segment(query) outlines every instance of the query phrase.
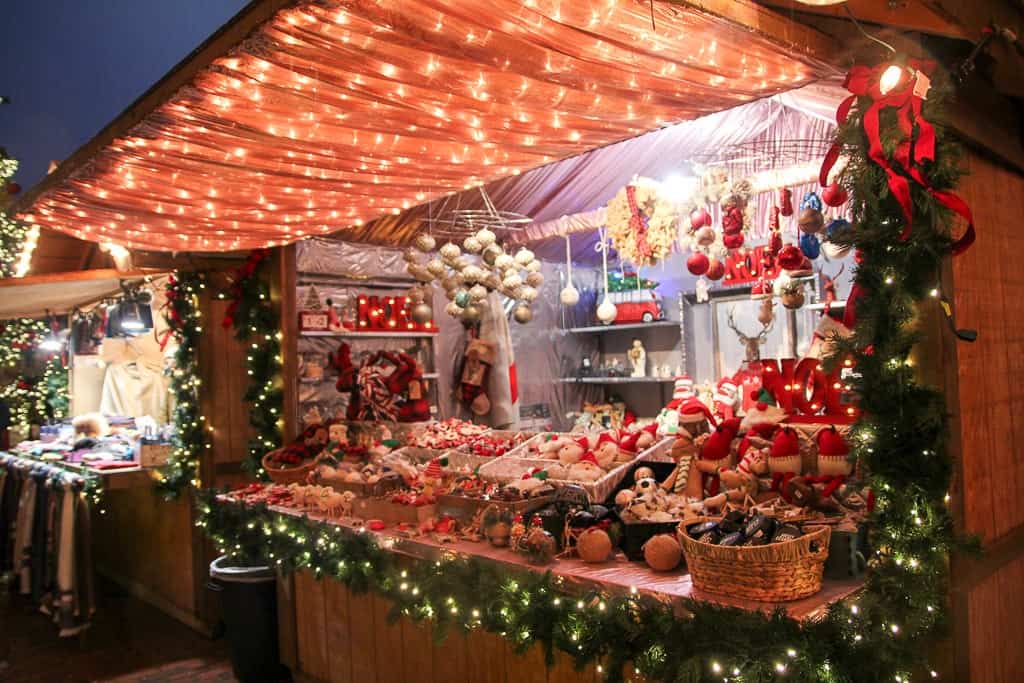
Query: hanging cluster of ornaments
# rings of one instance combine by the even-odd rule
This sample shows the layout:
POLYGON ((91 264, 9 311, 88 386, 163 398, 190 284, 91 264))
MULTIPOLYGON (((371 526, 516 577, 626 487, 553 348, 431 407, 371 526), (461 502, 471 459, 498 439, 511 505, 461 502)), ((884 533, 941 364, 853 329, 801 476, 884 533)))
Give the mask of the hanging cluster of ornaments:
POLYGON ((688 224, 680 240, 681 246, 693 251, 687 260, 687 268, 692 274, 718 281, 725 275, 725 259, 729 252, 743 247, 749 227, 753 222, 752 185, 748 179, 732 180, 724 169, 714 168, 703 174, 698 190, 682 206, 684 216, 688 216, 688 224), (714 207, 718 207, 720 218, 719 230, 715 230, 713 212, 714 207))
MULTIPOLYGON (((468 325, 478 323, 481 315, 480 305, 494 290, 518 302, 513 310, 513 319, 522 324, 530 322, 533 316, 530 305, 537 299, 540 287, 544 281, 540 262, 530 250, 522 247, 514 256, 507 253, 497 241, 496 233, 487 228, 482 228, 464 238, 461 246, 449 241, 437 248, 437 240, 429 234, 420 234, 415 241, 415 248, 407 249, 404 255, 408 273, 424 284, 439 283, 449 301, 445 309, 446 313, 468 325), (425 264, 420 263, 420 253, 429 257, 425 264)), ((421 296, 420 304, 414 304, 413 315, 414 319, 421 304, 428 310, 425 291, 420 287, 414 287, 409 293, 410 302, 421 296)))

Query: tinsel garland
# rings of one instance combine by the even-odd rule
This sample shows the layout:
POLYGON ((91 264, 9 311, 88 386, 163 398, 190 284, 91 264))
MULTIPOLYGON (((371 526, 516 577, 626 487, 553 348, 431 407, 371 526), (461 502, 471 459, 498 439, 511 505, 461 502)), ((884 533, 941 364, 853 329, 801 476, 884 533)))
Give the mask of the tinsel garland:
POLYGON ((222 324, 234 328, 236 338, 248 346, 246 357, 249 384, 244 397, 251 407, 249 420, 256 434, 249 440, 247 457, 242 464, 244 470, 263 480, 268 478, 262 466, 262 457, 280 444, 280 423, 283 406, 283 391, 281 385, 281 335, 279 331, 279 317, 271 300, 267 279, 262 277, 265 264, 269 263, 270 249, 253 250, 244 265, 237 270, 227 295, 222 293, 219 297, 231 299, 222 324))
POLYGON ((167 498, 174 499, 190 486, 197 487, 201 485, 198 468, 201 452, 208 446, 205 435, 205 417, 200 413, 199 398, 200 377, 198 358, 198 343, 202 330, 198 295, 205 287, 205 275, 193 272, 179 273, 169 277, 166 289, 166 302, 164 314, 170 331, 178 345, 174 358, 173 368, 169 370, 170 382, 169 390, 175 400, 173 420, 175 427, 172 454, 157 476, 156 488, 167 498))
MULTIPOLYGON (((972 546, 956 537, 948 507, 951 466, 947 446, 946 407, 941 393, 917 382, 910 355, 919 334, 911 326, 918 308, 938 304, 940 265, 952 246, 953 214, 920 185, 911 184, 914 230, 902 240, 902 207, 888 190, 886 171, 871 159, 861 116, 873 103, 861 96, 836 137, 849 161, 839 180, 851 192, 853 227, 831 239, 858 249, 863 257, 854 282, 862 290, 853 337, 839 341, 830 362, 852 358, 858 376, 849 380, 859 395, 863 417, 852 427, 851 453, 865 465, 878 501, 871 520, 873 554, 864 591, 832 605, 821 620, 797 623, 779 610, 771 615, 687 601, 688 616, 678 616, 671 607, 637 594, 572 593, 549 574, 507 575, 493 565, 468 557, 403 564, 366 535, 256 507, 216 502, 209 491, 199 501, 199 522, 219 547, 243 563, 271 563, 285 573, 305 568, 337 578, 355 590, 375 590, 394 602, 392 614, 432 620, 439 628, 482 629, 503 635, 519 650, 539 643, 549 657, 556 648, 572 655, 580 665, 599 661, 609 681, 621 680, 623 663, 631 661, 646 680, 691 681, 903 681, 936 675, 927 664, 928 641, 945 626, 949 552, 972 546)), ((946 79, 938 75, 921 111, 936 131, 935 158, 922 169, 933 190, 950 191, 961 177, 959 147, 950 138, 942 116, 949 89, 946 79)), ((895 111, 882 111, 879 129, 884 148, 890 156, 904 139, 895 111)))

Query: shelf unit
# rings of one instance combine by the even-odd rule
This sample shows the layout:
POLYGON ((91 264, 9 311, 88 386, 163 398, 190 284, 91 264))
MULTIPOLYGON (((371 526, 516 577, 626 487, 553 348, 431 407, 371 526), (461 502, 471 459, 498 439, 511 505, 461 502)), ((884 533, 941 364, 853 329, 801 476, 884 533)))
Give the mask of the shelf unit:
POLYGON ((437 336, 437 332, 418 331, 410 332, 378 330, 365 332, 349 331, 348 330, 339 332, 331 331, 304 331, 300 332, 300 336, 316 337, 359 338, 418 338, 433 337, 437 336))
POLYGON ((605 332, 624 331, 659 328, 679 327, 679 322, 667 320, 647 323, 631 323, 619 325, 612 324, 606 325, 601 325, 564 329, 563 333, 576 334, 603 333, 605 332))
POLYGON ((574 383, 606 385, 617 384, 642 384, 644 383, 655 384, 673 383, 675 378, 651 377, 634 378, 632 377, 580 377, 578 378, 568 377, 557 380, 561 383, 565 383, 570 384, 574 383))

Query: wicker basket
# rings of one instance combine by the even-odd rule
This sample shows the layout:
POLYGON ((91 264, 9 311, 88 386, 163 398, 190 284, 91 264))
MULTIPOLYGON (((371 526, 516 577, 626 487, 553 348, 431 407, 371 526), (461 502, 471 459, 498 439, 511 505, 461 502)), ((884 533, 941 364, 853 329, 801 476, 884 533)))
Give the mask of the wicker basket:
POLYGON ((262 459, 262 466, 270 478, 275 484, 286 485, 294 483, 301 484, 305 484, 307 480, 307 476, 316 466, 316 461, 312 460, 305 464, 289 468, 275 468, 270 465, 270 460, 280 449, 267 453, 262 459))
POLYGON ((700 542, 688 536, 685 528, 698 523, 718 520, 714 518, 703 517, 687 520, 678 527, 677 535, 683 550, 694 587, 707 592, 771 603, 797 600, 814 594, 820 591, 824 565, 827 558, 831 529, 826 526, 815 527, 799 539, 760 546, 725 547, 700 542), (816 542, 817 550, 811 548, 816 542))

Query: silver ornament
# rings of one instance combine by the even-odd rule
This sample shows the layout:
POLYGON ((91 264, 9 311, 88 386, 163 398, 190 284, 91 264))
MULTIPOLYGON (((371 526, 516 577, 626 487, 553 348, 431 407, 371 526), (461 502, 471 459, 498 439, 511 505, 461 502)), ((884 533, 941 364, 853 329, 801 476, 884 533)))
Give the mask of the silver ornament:
POLYGON ((428 304, 421 302, 414 306, 411 312, 411 317, 413 321, 419 324, 424 324, 431 321, 433 317, 433 313, 432 309, 428 304))
POLYGON ((461 318, 464 323, 477 323, 480 319, 481 313, 479 308, 474 304, 470 304, 462 310, 461 318))
POLYGON ((445 272, 446 268, 445 264, 440 259, 434 258, 429 261, 426 267, 428 272, 437 277, 441 276, 445 272))
POLYGON ((500 246, 492 244, 484 249, 481 256, 484 262, 488 265, 494 265, 497 257, 504 253, 500 246))
POLYGON ((514 258, 508 254, 502 253, 495 258, 494 265, 498 270, 504 270, 515 267, 516 263, 514 258))
POLYGON ((485 248, 492 246, 496 240, 496 234, 488 229, 484 228, 477 232, 475 236, 478 242, 485 248))
POLYGON ((436 246, 436 240, 430 235, 425 233, 417 236, 414 243, 415 243, 416 248, 425 253, 433 251, 436 246))
POLYGON ((534 253, 524 247, 517 252, 514 258, 515 262, 521 266, 524 267, 534 260, 534 253))
POLYGON ((458 258, 461 254, 460 248, 456 245, 449 242, 442 246, 439 251, 442 258, 447 262, 451 262, 458 258))
POLYGON ((470 298, 473 302, 477 302, 481 301, 487 297, 488 293, 487 289, 483 285, 477 284, 470 288, 469 292, 470 298))
POLYGON ((531 308, 528 305, 520 303, 513 310, 513 317, 516 322, 522 324, 527 324, 532 320, 533 316, 531 308))

